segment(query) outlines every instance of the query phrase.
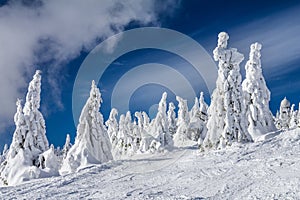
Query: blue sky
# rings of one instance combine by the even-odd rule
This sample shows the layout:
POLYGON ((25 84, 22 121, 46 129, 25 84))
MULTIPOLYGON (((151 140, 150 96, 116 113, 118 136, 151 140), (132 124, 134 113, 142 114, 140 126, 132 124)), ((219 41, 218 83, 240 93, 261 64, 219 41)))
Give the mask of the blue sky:
MULTIPOLYGON (((15 110, 14 102, 17 97, 25 98, 26 88, 35 69, 43 69, 42 102, 42 111, 46 120, 48 140, 56 146, 63 145, 67 132, 74 139, 76 132, 72 114, 72 91, 77 72, 90 50, 97 46, 103 39, 123 30, 146 26, 158 26, 175 30, 183 33, 191 37, 202 45, 211 56, 216 45, 217 35, 220 31, 227 31, 230 36, 229 45, 236 48, 245 55, 245 61, 248 57, 250 44, 257 41, 263 44, 262 55, 262 65, 265 78, 272 95, 270 106, 273 113, 278 109, 281 99, 286 96, 298 108, 300 89, 299 85, 300 63, 300 3, 296 1, 192 1, 171 1, 156 1, 155 6, 150 3, 137 6, 139 1, 128 1, 128 6, 121 4, 111 5, 110 1, 95 1, 84 6, 79 1, 75 1, 70 7, 66 2, 58 3, 46 3, 46 1, 22 1, 2 1, 0 11, 0 29, 4 30, 0 35, 0 41, 2 45, 0 66, 2 72, 0 76, 1 107, 0 114, 0 146, 10 142, 14 130, 13 117, 15 110)), ((127 72, 137 66, 148 63, 159 63, 170 66, 185 76, 192 83, 194 90, 204 91, 207 102, 209 102, 209 94, 202 78, 196 75, 188 62, 169 52, 155 49, 143 49, 124 54, 112 63, 103 74, 98 85, 101 90, 104 102, 101 109, 105 118, 109 115, 111 93, 117 81, 127 72)), ((130 98, 130 110, 153 110, 152 105, 158 102, 163 91, 167 91, 169 95, 168 100, 176 103, 175 96, 168 88, 155 84, 145 84, 138 88, 130 98)), ((241 65, 241 71, 244 77, 244 61, 241 65)))

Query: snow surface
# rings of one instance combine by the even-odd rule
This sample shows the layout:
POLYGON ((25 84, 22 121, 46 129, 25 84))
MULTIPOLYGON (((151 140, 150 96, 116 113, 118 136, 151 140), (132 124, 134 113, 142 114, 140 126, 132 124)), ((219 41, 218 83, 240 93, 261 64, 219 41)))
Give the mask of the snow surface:
POLYGON ((8 199, 12 198, 23 199, 134 199, 300 199, 300 128, 284 132, 262 142, 242 144, 235 143, 231 146, 221 150, 202 153, 195 147, 182 148, 162 154, 147 154, 134 156, 131 160, 113 161, 100 165, 91 165, 75 173, 59 177, 32 180, 21 185, 0 188, 0 199, 8 199))

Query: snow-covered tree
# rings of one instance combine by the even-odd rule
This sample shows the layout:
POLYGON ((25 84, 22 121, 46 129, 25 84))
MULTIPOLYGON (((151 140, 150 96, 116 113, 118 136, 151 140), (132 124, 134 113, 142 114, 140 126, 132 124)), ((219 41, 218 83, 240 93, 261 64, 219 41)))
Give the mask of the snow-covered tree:
POLYGON ((208 116, 207 109, 208 111, 208 106, 204 99, 204 95, 203 92, 200 92, 200 96, 199 100, 200 106, 200 111, 202 116, 200 117, 204 118, 201 120, 205 120, 203 121, 207 120, 208 116))
MULTIPOLYGON (((17 111, 14 118, 16 128, 13 135, 13 139, 6 157, 5 161, 2 163, 0 171, 2 180, 6 180, 7 184, 15 184, 27 180, 40 177, 42 172, 37 168, 41 168, 41 159, 44 152, 49 149, 48 141, 46 137, 46 128, 44 119, 39 110, 40 106, 41 80, 41 71, 37 70, 32 80, 29 84, 24 108, 22 108, 21 101, 17 100, 17 111)), ((50 172, 46 170, 42 174, 42 176, 48 176, 50 172)))
POLYGON ((19 152, 20 148, 24 148, 25 138, 26 138, 26 134, 28 131, 28 127, 26 123, 24 114, 23 113, 23 109, 21 104, 21 100, 18 99, 16 103, 17 109, 16 113, 14 117, 14 120, 16 128, 14 133, 13 135, 13 139, 9 149, 8 157, 10 158, 14 158, 17 153, 19 152))
POLYGON ((137 125, 139 128, 139 132, 141 133, 144 127, 144 126, 143 122, 144 124, 143 116, 141 112, 135 112, 135 116, 137 119, 137 125))
POLYGON ((176 114, 174 110, 175 110, 175 105, 171 102, 170 101, 168 108, 167 115, 168 125, 168 129, 172 137, 176 132, 176 128, 177 130, 176 123, 176 114))
POLYGON ((34 76, 33 75, 33 80, 29 83, 28 92, 26 96, 26 101, 23 110, 25 117, 26 123, 28 127, 29 130, 27 134, 28 140, 26 138, 27 144, 25 141, 25 146, 30 146, 36 148, 41 152, 43 152, 49 148, 49 144, 47 139, 46 136, 46 130, 45 121, 43 117, 43 116, 39 110, 40 106, 41 81, 41 71, 37 70, 34 76), (32 137, 32 142, 31 140, 32 137))
POLYGON ((113 150, 114 149, 118 141, 117 135, 118 133, 119 128, 117 117, 118 113, 117 109, 113 108, 112 109, 110 113, 109 118, 105 123, 106 127, 107 125, 108 133, 112 146, 113 150))
POLYGON ((90 95, 86 103, 83 108, 79 119, 79 123, 77 127, 77 133, 74 146, 72 146, 63 162, 61 170, 62 173, 70 172, 75 171, 79 168, 90 164, 103 163, 113 159, 111 152, 111 146, 106 128, 103 121, 103 117, 99 110, 102 102, 101 94, 94 81, 92 81, 90 95))
POLYGON ((174 145, 180 147, 180 146, 184 146, 189 143, 190 139, 190 135, 188 130, 189 128, 189 122, 190 122, 188 109, 187 102, 187 101, 178 96, 176 96, 176 100, 178 101, 178 109, 179 107, 178 113, 177 126, 177 130, 173 138, 174 142, 174 145))
POLYGON ((144 111, 143 110, 142 114, 144 122, 143 123, 144 130, 149 131, 150 119, 146 112, 144 111))
POLYGON ((189 113, 190 118, 191 118, 196 115, 199 111, 200 110, 199 99, 196 97, 195 96, 194 104, 192 108, 189 113))
POLYGON ((276 127, 281 130, 286 130, 290 128, 289 125, 290 125, 291 117, 291 107, 290 103, 287 99, 286 96, 281 102, 280 106, 279 115, 277 116, 276 123, 276 127))
POLYGON ((258 43, 255 43, 250 46, 250 50, 249 59, 247 62, 245 67, 246 71, 246 79, 243 81, 242 86, 243 90, 246 109, 246 115, 248 122, 248 131, 251 136, 254 140, 258 137, 266 133, 271 132, 276 130, 274 123, 273 116, 269 108, 270 92, 267 87, 265 80, 262 73, 261 63, 260 59, 261 55, 260 51, 262 47, 262 45, 258 43))
POLYGON ((133 124, 131 122, 131 116, 130 112, 127 112, 125 117, 123 114, 120 116, 119 125, 117 136, 117 141, 115 144, 117 145, 113 145, 113 155, 115 159, 118 159, 124 156, 130 156, 134 154, 137 147, 134 146, 133 128, 133 124))
POLYGON ((218 46, 213 50, 214 59, 219 62, 218 77, 216 83, 216 88, 213 93, 211 99, 211 104, 208 111, 209 117, 207 125, 208 131, 202 146, 204 148, 222 148, 235 142, 240 142, 251 141, 251 137, 248 132, 246 127, 245 108, 243 101, 243 96, 241 84, 241 77, 239 64, 241 63, 244 58, 245 57, 234 48, 227 48, 227 45, 229 37, 227 33, 221 32, 218 36, 218 46))
POLYGON ((132 132, 133 142, 133 152, 136 153, 140 148, 141 136, 140 127, 134 119, 134 121, 132 126, 133 128, 132 132))
POLYGON ((207 105, 204 100, 203 91, 202 93, 201 91, 199 101, 198 98, 195 98, 195 104, 190 113, 191 113, 190 117, 191 116, 189 125, 189 129, 190 139, 194 141, 196 141, 201 145, 206 135, 207 131, 206 125, 207 123, 207 105), (197 110, 193 111, 193 108, 194 108, 197 107, 197 110))
POLYGON ((72 146, 71 142, 70 141, 70 135, 68 134, 67 133, 65 143, 61 152, 62 152, 62 155, 64 159, 66 158, 67 154, 72 146))
POLYGON ((125 117, 125 124, 127 128, 127 131, 128 135, 132 135, 133 126, 132 121, 131 112, 129 111, 127 111, 125 117))
POLYGON ((140 136, 140 142, 138 152, 144 153, 148 151, 150 146, 151 141, 155 140, 154 139, 148 132, 149 128, 149 119, 148 115, 144 112, 136 112, 135 115, 138 120, 138 124, 140 136))
MULTIPOLYGON (((167 97, 167 93, 165 92, 164 92, 158 106, 158 112, 155 118, 152 120, 151 125, 151 133, 150 133, 157 141, 155 147, 160 147, 172 146, 173 144, 172 138, 169 131, 167 115, 167 105, 166 101, 167 97)), ((155 148, 154 147, 152 144, 153 148, 155 148)))
POLYGON ((292 104, 290 112, 290 119, 289 128, 290 128, 292 129, 297 127, 298 123, 297 115, 298 111, 296 110, 295 109, 295 104, 292 104))

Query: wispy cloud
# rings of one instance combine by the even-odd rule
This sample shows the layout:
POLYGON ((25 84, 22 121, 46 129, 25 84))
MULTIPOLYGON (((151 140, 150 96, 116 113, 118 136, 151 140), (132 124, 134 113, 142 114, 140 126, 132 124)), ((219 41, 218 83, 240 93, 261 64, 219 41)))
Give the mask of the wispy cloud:
POLYGON ((281 74, 283 72, 279 69, 282 69, 291 62, 295 61, 295 59, 299 59, 300 53, 300 41, 299 37, 300 33, 300 25, 299 21, 300 17, 300 6, 297 6, 281 12, 282 13, 277 13, 256 21, 254 21, 248 24, 237 27, 230 31, 230 33, 233 37, 232 41, 230 41, 231 46, 237 47, 241 51, 245 54, 245 58, 247 61, 249 50, 250 44, 257 41, 262 43, 263 47, 262 52, 262 58, 263 68, 267 69, 270 72, 272 72, 272 76, 281 74))
POLYGON ((37 64, 46 63, 51 67, 46 68, 47 76, 47 82, 52 88, 52 97, 51 101, 57 102, 56 106, 63 107, 60 98, 60 82, 58 77, 62 77, 61 72, 62 65, 80 54, 81 50, 88 50, 93 47, 96 41, 104 38, 123 30, 126 25, 132 21, 136 21, 142 24, 153 23, 157 23, 156 17, 158 13, 168 8, 174 4, 175 0, 169 0, 164 2, 164 6, 157 6, 157 1, 130 0, 126 1, 114 0, 91 0, 87 1, 77 0, 70 1, 62 0, 55 0, 51 1, 41 0, 26 4, 22 1, 9 1, 7 5, 0 7, 0 72, 0 131, 12 122, 12 117, 15 110, 15 100, 19 97, 24 97, 23 91, 30 76, 35 69, 37 64))

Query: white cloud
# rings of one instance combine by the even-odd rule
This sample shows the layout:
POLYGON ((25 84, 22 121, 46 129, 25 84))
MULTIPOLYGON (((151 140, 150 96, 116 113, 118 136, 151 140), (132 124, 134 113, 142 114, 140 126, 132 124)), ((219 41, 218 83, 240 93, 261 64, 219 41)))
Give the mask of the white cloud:
POLYGON ((12 122, 12 118, 15 111, 15 100, 19 97, 24 97, 24 89, 34 70, 36 64, 45 63, 51 63, 51 68, 47 69, 47 79, 52 88, 53 94, 53 101, 57 102, 57 106, 63 107, 60 101, 60 91, 59 80, 55 79, 55 76, 60 76, 62 65, 80 54, 81 50, 88 50, 95 44, 96 40, 103 39, 119 31, 122 31, 126 25, 132 21, 137 21, 142 24, 153 23, 157 23, 156 15, 163 9, 173 10, 174 1, 165 1, 163 6, 158 6, 157 1, 129 0, 125 1, 117 0, 74 0, 70 1, 66 0, 51 0, 53 1, 40 0, 26 5, 17 1, 11 1, 6 5, 0 7, 0 105, 0 131, 12 122))

